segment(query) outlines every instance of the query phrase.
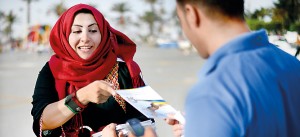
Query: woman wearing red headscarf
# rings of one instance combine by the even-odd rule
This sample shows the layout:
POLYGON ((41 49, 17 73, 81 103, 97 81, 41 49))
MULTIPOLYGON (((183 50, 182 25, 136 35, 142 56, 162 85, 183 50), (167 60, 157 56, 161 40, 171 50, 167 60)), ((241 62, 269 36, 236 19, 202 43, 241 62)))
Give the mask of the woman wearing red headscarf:
POLYGON ((139 87, 145 85, 140 76, 140 68, 133 60, 136 48, 135 43, 130 40, 126 35, 112 28, 99 11, 91 6, 83 4, 78 4, 67 10, 58 20, 52 30, 50 36, 50 44, 55 53, 45 65, 40 72, 37 80, 33 97, 33 103, 32 114, 34 119, 33 126, 33 130, 37 136, 80 136, 78 137, 90 136, 89 133, 85 133, 82 127, 88 127, 95 132, 100 130, 105 126, 111 123, 124 123, 131 118, 137 118, 142 121, 148 119, 120 97, 113 90, 139 87))

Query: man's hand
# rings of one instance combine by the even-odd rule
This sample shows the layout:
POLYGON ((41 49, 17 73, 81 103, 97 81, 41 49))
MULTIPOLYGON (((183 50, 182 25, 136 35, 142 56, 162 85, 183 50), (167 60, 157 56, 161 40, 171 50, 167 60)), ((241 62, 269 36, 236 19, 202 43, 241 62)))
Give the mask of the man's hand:
POLYGON ((174 117, 174 115, 169 115, 167 119, 164 120, 168 123, 168 124, 172 126, 173 133, 175 137, 181 137, 183 135, 183 131, 184 127, 183 125, 178 122, 180 121, 177 121, 174 117))
POLYGON ((116 130, 116 126, 118 126, 114 123, 112 123, 108 125, 102 130, 102 137, 120 137, 124 137, 122 133, 118 133, 120 134, 117 136, 116 130))
MULTIPOLYGON (((102 137, 124 137, 123 133, 121 132, 119 132, 118 136, 116 132, 116 127, 117 125, 113 123, 112 123, 108 125, 102 130, 102 137)), ((144 136, 142 137, 157 137, 156 133, 155 132, 151 126, 146 126, 144 132, 144 136)), ((136 137, 133 133, 129 132, 128 137, 136 137)))

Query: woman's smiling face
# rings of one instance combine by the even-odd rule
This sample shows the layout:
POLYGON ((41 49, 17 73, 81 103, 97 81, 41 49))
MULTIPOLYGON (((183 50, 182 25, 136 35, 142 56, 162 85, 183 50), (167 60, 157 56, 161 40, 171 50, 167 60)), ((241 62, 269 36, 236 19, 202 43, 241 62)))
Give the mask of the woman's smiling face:
POLYGON ((101 41, 101 34, 97 23, 94 18, 92 14, 88 13, 80 13, 75 16, 71 29, 71 32, 69 36, 69 43, 70 45, 79 56, 83 59, 88 59, 99 45, 101 41))

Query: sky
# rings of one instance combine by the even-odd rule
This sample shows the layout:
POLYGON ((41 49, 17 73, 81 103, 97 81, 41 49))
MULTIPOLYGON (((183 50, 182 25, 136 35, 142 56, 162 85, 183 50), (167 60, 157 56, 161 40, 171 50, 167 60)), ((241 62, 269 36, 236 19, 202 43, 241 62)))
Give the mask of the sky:
MULTIPOLYGON (((150 6, 143 1, 145 0, 64 0, 66 7, 70 7, 76 4, 81 3, 91 4, 96 5, 96 8, 102 12, 109 22, 112 22, 111 25, 114 26, 114 20, 117 16, 117 13, 109 11, 111 10, 113 4, 123 2, 127 2, 129 7, 132 11, 127 15, 133 17, 133 20, 139 16, 143 14, 143 11, 150 10, 150 6)), ((13 27, 14 32, 13 36, 18 37, 24 37, 25 35, 27 23, 26 15, 27 11, 26 2, 23 0, 0 0, 0 11, 4 11, 7 15, 11 9, 17 16, 17 21, 13 27)), ((61 0, 32 0, 31 9, 31 21, 30 25, 41 24, 50 24, 52 27, 58 18, 54 13, 49 11, 55 4, 60 3, 61 0)), ((245 8, 248 10, 253 11, 256 9, 263 7, 272 7, 275 0, 245 0, 245 8)), ((162 0, 161 4, 165 7, 167 13, 171 13, 175 8, 176 4, 176 0, 162 0)))

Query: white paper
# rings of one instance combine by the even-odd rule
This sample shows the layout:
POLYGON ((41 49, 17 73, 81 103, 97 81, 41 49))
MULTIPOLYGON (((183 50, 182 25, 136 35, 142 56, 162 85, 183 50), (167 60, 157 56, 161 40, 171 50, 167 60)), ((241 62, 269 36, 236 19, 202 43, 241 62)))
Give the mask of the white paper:
POLYGON ((169 114, 180 115, 179 117, 182 119, 176 119, 180 122, 184 120, 182 115, 175 109, 170 105, 156 92, 149 86, 145 86, 143 87, 131 89, 117 90, 116 92, 124 99, 129 103, 143 114, 149 118, 167 118, 169 114))

